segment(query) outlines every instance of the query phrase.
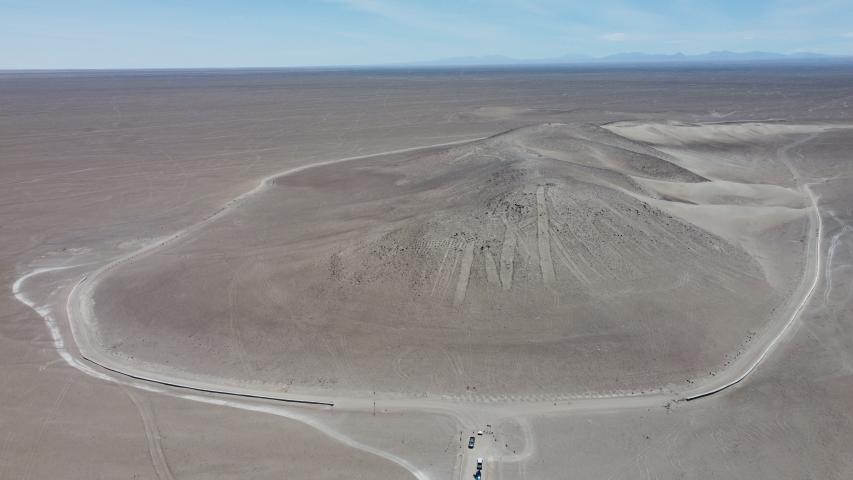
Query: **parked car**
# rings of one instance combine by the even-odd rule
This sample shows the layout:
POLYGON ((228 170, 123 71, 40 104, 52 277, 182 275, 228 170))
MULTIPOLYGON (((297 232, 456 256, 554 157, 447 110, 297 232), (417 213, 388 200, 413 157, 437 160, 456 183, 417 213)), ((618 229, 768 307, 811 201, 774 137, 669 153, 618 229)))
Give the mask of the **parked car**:
POLYGON ((482 472, 481 470, 477 470, 475 474, 473 476, 474 480, 481 480, 482 475, 481 472, 482 472))
POLYGON ((475 437, 471 436, 472 437, 469 437, 468 447, 469 449, 473 449, 475 444, 475 437))
POLYGON ((481 457, 477 459, 477 471, 482 470, 483 466, 484 459, 481 457))

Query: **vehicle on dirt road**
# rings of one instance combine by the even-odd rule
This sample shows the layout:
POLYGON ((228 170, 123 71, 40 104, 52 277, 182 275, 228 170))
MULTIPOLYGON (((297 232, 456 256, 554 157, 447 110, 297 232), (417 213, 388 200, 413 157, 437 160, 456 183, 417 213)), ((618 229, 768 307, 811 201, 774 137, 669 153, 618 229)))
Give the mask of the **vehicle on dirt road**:
POLYGON ((475 438, 476 437, 473 436, 469 437, 468 446, 469 449, 473 449, 475 444, 475 438))

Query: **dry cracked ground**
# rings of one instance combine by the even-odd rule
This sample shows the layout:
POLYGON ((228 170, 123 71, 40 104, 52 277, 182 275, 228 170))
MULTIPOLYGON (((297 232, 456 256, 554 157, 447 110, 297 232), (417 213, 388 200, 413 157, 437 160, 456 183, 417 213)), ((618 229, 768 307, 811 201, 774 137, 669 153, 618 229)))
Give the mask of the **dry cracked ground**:
POLYGON ((853 468, 845 449, 853 442, 853 318, 850 314, 853 240, 851 68, 764 67, 751 69, 547 70, 444 72, 185 72, 0 75, 0 165, 2 169, 0 273, 7 286, 0 325, 0 478, 468 478, 476 456, 486 457, 485 478, 637 478, 850 478, 853 468), (216 390, 335 403, 309 406, 186 389, 201 385, 216 390), (674 401, 747 373, 745 380, 705 399, 674 401), (466 449, 469 433, 484 429, 474 450, 466 449))

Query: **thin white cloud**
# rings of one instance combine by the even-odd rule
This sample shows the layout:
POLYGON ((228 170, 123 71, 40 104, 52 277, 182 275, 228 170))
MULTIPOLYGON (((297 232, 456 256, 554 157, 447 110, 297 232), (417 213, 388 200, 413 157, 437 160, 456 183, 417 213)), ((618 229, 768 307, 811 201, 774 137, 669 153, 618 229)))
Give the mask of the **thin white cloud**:
POLYGON ((429 31, 462 38, 479 38, 505 34, 504 29, 498 25, 486 24, 461 15, 423 8, 415 4, 390 0, 324 0, 326 3, 340 5, 349 9, 377 16, 399 25, 403 25, 429 31))
POLYGON ((610 33, 607 33, 600 36, 599 38, 603 40, 614 42, 622 42, 628 40, 628 35, 623 32, 614 32, 610 33))
POLYGON ((374 14, 389 18, 409 17, 409 14, 401 10, 398 6, 393 3, 371 0, 326 0, 327 3, 338 4, 343 5, 352 9, 374 14))
POLYGON ((535 0, 502 0, 504 4, 515 9, 530 13, 537 15, 543 16, 554 13, 552 9, 535 0))

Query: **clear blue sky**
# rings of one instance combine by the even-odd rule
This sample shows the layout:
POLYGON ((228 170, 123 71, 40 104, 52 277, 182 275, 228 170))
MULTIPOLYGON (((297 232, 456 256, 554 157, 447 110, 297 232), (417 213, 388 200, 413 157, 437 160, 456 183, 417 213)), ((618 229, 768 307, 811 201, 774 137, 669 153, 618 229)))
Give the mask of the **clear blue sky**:
POLYGON ((308 1, 286 0, 0 0, 0 68, 99 68, 166 67, 297 66, 375 64, 497 54, 522 58, 552 57, 572 53, 598 56, 626 51, 703 53, 712 50, 796 52, 803 51, 836 54, 853 54, 853 0, 562 0, 325 0, 308 1))

